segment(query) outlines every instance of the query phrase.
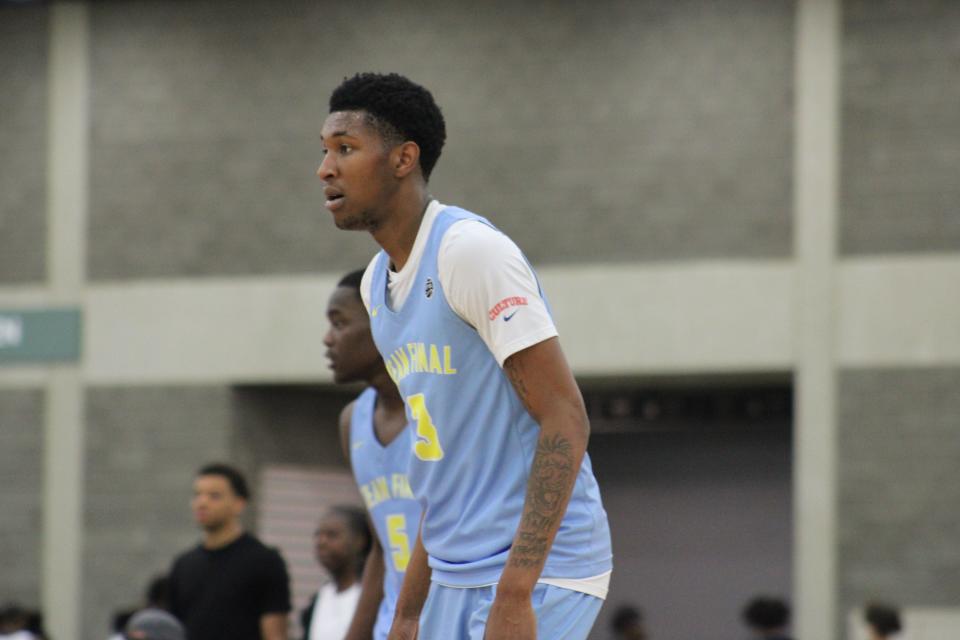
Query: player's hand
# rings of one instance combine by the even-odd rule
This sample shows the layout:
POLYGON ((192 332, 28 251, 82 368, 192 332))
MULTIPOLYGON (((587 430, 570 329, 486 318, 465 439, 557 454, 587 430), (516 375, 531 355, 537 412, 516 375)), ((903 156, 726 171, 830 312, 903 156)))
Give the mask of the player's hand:
POLYGON ((495 598, 489 614, 485 629, 484 640, 537 640, 536 619, 531 600, 530 595, 520 596, 505 596, 498 592, 495 598))
POLYGON ((418 633, 418 620, 398 617, 395 617, 386 640, 416 640, 418 633))

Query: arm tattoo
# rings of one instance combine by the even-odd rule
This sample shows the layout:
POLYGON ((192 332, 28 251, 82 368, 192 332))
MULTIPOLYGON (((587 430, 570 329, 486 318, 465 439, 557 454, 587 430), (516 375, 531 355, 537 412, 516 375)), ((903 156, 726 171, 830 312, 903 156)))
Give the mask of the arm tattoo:
POLYGON ((540 437, 528 482, 525 512, 522 519, 518 538, 511 555, 511 565, 518 567, 534 567, 543 562, 549 550, 548 542, 563 515, 570 488, 577 471, 574 464, 575 458, 570 441, 559 435, 540 437))

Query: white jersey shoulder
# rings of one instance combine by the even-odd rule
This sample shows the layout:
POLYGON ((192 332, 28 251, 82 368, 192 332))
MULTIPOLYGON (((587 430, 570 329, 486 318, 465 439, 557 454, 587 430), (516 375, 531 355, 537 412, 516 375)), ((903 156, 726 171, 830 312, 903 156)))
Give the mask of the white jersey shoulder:
MULTIPOLYGON (((439 246, 437 259, 438 277, 451 309, 476 330, 500 365, 512 354, 558 334, 541 293, 536 278, 518 246, 503 233, 477 220, 462 220, 450 226, 439 246)), ((400 272, 388 271, 388 289, 389 303, 394 310, 401 309, 412 289, 430 230, 442 206, 434 200, 426 212, 409 259, 400 272)), ((374 257, 365 271, 361 285, 361 296, 369 312, 370 307, 372 272, 378 258, 374 257)))

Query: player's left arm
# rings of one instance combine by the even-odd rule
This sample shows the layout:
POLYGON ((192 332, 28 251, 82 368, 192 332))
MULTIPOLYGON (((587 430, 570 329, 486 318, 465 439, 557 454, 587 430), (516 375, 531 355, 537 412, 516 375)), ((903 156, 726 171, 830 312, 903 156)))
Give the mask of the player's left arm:
POLYGON ((503 367, 519 397, 532 417, 539 423, 541 429, 529 476, 522 514, 488 620, 485 635, 486 640, 523 640, 536 638, 536 622, 531 602, 532 591, 540 575, 567 507, 586 448, 589 436, 589 423, 582 397, 558 340, 554 337, 517 352, 506 359, 503 367))

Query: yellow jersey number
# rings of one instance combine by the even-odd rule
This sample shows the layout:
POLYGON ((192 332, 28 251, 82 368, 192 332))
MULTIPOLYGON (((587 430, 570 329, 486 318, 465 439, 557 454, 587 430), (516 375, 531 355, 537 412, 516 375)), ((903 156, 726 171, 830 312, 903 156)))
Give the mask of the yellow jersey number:
POLYGON ((426 407, 424 394, 420 393, 408 397, 407 401, 412 417, 416 422, 417 441, 414 445, 414 454, 420 459, 426 461, 437 461, 443 458, 444 453, 439 441, 437 430, 426 407))
POLYGON ((390 546, 392 559, 395 569, 399 572, 405 572, 410 558, 410 544, 407 532, 406 518, 403 514, 387 515, 386 521, 388 533, 388 539, 390 546))

